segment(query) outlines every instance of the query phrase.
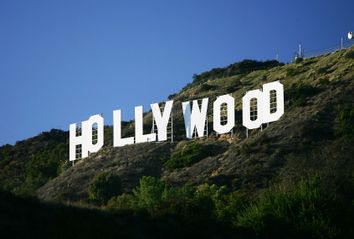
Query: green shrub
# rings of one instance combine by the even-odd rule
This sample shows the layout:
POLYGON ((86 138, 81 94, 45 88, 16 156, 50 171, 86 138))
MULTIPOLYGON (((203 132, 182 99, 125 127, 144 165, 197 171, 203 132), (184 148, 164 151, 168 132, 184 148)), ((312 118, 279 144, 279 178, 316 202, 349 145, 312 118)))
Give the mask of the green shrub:
POLYGON ((177 95, 177 93, 172 93, 174 94, 170 94, 167 98, 170 100, 174 99, 177 95))
POLYGON ((346 58, 349 59, 354 59, 354 49, 350 49, 345 55, 346 58))
POLYGON ((216 201, 220 199, 226 192, 226 186, 222 186, 220 187, 214 184, 210 185, 206 183, 196 186, 195 195, 196 200, 202 200, 206 198, 211 200, 215 202, 216 201))
POLYGON ((236 221, 236 218, 239 213, 247 207, 250 201, 249 197, 245 192, 239 191, 235 191, 230 193, 229 193, 222 196, 219 200, 215 201, 215 207, 214 214, 217 219, 218 220, 224 223, 228 224, 232 224, 232 222, 236 221))
POLYGON ((304 59, 301 57, 297 57, 294 62, 297 64, 303 62, 304 59))
POLYGON ((338 136, 345 136, 353 140, 354 136, 354 110, 353 106, 348 104, 349 105, 341 105, 337 108, 336 113, 336 123, 337 121, 336 134, 338 136))
POLYGON ((141 208, 151 209, 155 206, 161 203, 163 199, 163 195, 166 189, 166 185, 157 178, 149 176, 145 176, 140 179, 139 186, 135 189, 133 190, 133 194, 136 199, 137 203, 137 206, 141 208))
POLYGON ((191 165, 195 163, 208 156, 209 152, 208 147, 197 142, 191 142, 186 145, 181 149, 174 152, 171 156, 164 164, 164 166, 168 169, 172 170, 173 169, 186 167, 191 165))
POLYGON ((248 207, 237 216, 236 224, 239 226, 252 229, 259 233, 265 234, 278 235, 285 233, 302 235, 306 235, 315 238, 331 238, 335 236, 338 231, 331 221, 331 217, 335 214, 337 206, 334 195, 321 189, 316 179, 307 182, 303 181, 292 191, 288 192, 281 191, 265 193, 260 199, 248 207))
POLYGON ((206 183, 205 183, 196 187, 194 197, 194 199, 197 203, 203 210, 204 211, 209 213, 209 215, 213 215, 216 206, 226 193, 226 186, 222 186, 220 187, 214 184, 210 185, 206 183))
POLYGON ((318 74, 324 74, 333 72, 333 70, 331 70, 332 65, 325 65, 325 66, 318 68, 317 71, 318 74))
POLYGON ((286 69, 286 76, 289 77, 297 75, 299 72, 296 68, 292 67, 290 67, 286 69))
POLYGON ((261 61, 260 61, 245 59, 247 60, 240 61, 223 68, 215 68, 209 71, 204 72, 200 74, 194 74, 193 77, 193 84, 196 83, 201 83, 218 78, 229 77, 234 75, 243 74, 247 74, 254 71, 261 70, 272 69, 270 68, 285 65, 275 60, 261 61))
POLYGON ((188 183, 180 187, 173 187, 165 184, 157 178, 149 176, 145 176, 140 179, 139 185, 133 190, 132 194, 124 194, 112 198, 107 204, 107 208, 112 209, 121 209, 146 210, 155 215, 173 214, 188 218, 195 217, 195 218, 204 217, 211 218, 215 209, 217 204, 223 205, 219 201, 223 198, 226 193, 226 186, 221 187, 214 185, 203 184, 196 187, 188 183))
POLYGON ((328 78, 321 78, 319 81, 320 85, 322 86, 326 86, 330 85, 331 82, 330 82, 328 78))
POLYGON ((56 177, 62 172, 63 166, 68 160, 68 155, 67 151, 68 147, 68 133, 60 130, 53 129, 49 132, 44 132, 35 137, 22 141, 18 141, 14 146, 6 145, 0 147, 0 188, 14 193, 20 195, 34 196, 37 189, 45 184, 49 180, 56 177))
POLYGON ((299 98, 293 101, 292 106, 296 107, 300 107, 305 106, 307 105, 307 101, 306 98, 302 97, 299 98))
POLYGON ((231 85, 227 87, 226 90, 227 93, 232 93, 236 91, 238 89, 239 89, 240 86, 238 85, 231 85))
POLYGON ((126 210, 131 209, 136 209, 136 199, 133 195, 124 193, 123 194, 115 197, 113 197, 109 200, 107 204, 107 208, 112 209, 126 210))
POLYGON ((122 186, 120 177, 110 172, 104 172, 94 177, 90 183, 88 187, 88 195, 90 200, 97 203, 102 204, 106 203, 109 199, 122 193, 122 186))
POLYGON ((306 84, 300 84, 300 83, 292 87, 288 90, 286 95, 287 97, 290 101, 292 106, 298 107, 299 106, 305 106, 307 103, 308 98, 317 94, 320 92, 320 89, 306 84))
POLYGON ((200 86, 200 91, 203 92, 212 90, 216 88, 216 86, 205 83, 200 86))
POLYGON ((128 209, 138 211, 145 210, 155 218, 179 218, 184 221, 193 222, 213 221, 238 231, 245 231, 257 234, 262 237, 283 238, 285 234, 287 238, 331 238, 351 234, 350 226, 352 221, 353 209, 352 201, 342 206, 333 192, 326 190, 317 178, 306 181, 302 181, 289 191, 282 188, 275 190, 270 190, 255 198, 242 191, 229 192, 225 186, 203 184, 196 186, 189 184, 179 187, 170 186, 153 177, 142 177, 138 186, 134 189, 132 194, 125 194, 112 198, 106 206, 110 209, 128 209))

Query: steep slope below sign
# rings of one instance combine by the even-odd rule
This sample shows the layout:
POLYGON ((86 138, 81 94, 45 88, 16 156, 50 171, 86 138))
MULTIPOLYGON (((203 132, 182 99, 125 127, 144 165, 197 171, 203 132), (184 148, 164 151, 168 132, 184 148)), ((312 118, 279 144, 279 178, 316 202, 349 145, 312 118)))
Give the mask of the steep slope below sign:
MULTIPOLYGON (((146 175, 159 177, 173 185, 179 185, 189 182, 197 184, 205 182, 228 185, 234 189, 242 189, 257 193, 259 189, 264 189, 276 183, 291 182, 308 175, 319 174, 335 180, 351 176, 354 170, 351 127, 353 126, 354 60, 351 56, 354 49, 348 49, 320 57, 308 59, 301 62, 238 74, 222 78, 199 80, 185 88, 181 92, 170 97, 175 101, 174 117, 175 127, 175 143, 151 143, 128 146, 121 148, 111 148, 110 138, 104 149, 77 164, 50 181, 38 190, 38 197, 47 200, 61 200, 68 201, 85 200, 87 196, 87 186, 94 176, 107 171, 115 173, 122 178, 124 191, 129 191, 137 184, 140 177, 146 175), (183 118, 180 106, 182 101, 208 97, 212 98, 229 92, 236 100, 236 125, 233 138, 227 135, 217 136, 210 131, 208 138, 191 141, 184 140, 183 118), (246 91, 259 88, 265 83, 280 80, 285 88, 285 113, 279 121, 264 126, 263 130, 252 130, 247 138, 241 120, 241 99, 246 91), (349 130, 344 129, 349 125, 349 130)), ((133 132, 133 122, 129 122, 124 129, 125 136, 131 136, 133 132)), ((146 128, 151 127, 151 111, 143 117, 146 128)), ((212 125, 212 112, 209 112, 209 124, 212 125)))

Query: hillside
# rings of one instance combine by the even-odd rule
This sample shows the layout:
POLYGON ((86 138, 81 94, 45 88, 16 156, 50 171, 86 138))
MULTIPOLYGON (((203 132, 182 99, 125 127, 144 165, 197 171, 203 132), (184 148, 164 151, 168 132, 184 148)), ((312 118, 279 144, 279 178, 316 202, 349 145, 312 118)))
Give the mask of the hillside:
MULTIPOLYGON (((222 68, 217 68, 194 76, 193 82, 168 98, 174 100, 174 115, 175 133, 174 142, 136 144, 117 148, 112 148, 112 126, 105 126, 105 145, 103 149, 83 160, 77 161, 73 167, 68 162, 68 133, 58 130, 43 133, 33 138, 18 142, 15 146, 7 145, 0 147, 0 190, 9 191, 16 195, 35 196, 44 201, 118 209, 135 208, 131 202, 140 203, 143 187, 142 176, 151 176, 144 179, 159 179, 151 183, 165 192, 177 188, 177 194, 188 195, 182 189, 191 187, 197 195, 200 190, 206 190, 211 198, 215 209, 218 205, 212 195, 225 187, 227 192, 225 197, 235 194, 247 194, 247 200, 252 201, 262 197, 271 190, 295 190, 294 195, 298 195, 296 189, 302 181, 318 179, 322 188, 333 189, 333 193, 350 207, 346 212, 353 212, 354 202, 354 47, 338 52, 285 65, 275 61, 260 62, 247 60, 222 68), (236 125, 233 137, 226 135, 217 136, 210 130, 208 137, 192 140, 185 140, 181 102, 208 97, 211 103, 218 95, 231 94, 235 99, 236 125), (241 100, 246 91, 261 88, 263 84, 279 80, 284 85, 285 103, 285 112, 281 119, 268 125, 263 125, 263 129, 252 130, 247 138, 241 119, 241 100), (95 183, 109 182, 115 176, 120 188, 101 199, 94 189, 95 183)), ((166 201, 170 196, 163 196, 158 205, 138 206, 146 209, 154 215, 165 215, 164 210, 166 201)), ((233 225, 264 231, 256 227, 230 215, 225 220, 223 213, 222 220, 231 221, 233 225)), ((134 122, 125 122, 122 136, 134 136, 134 122)), ((340 225, 336 225, 325 235, 348 235, 346 229, 339 230, 340 225)), ((151 126, 151 112, 147 112, 144 117, 145 130, 149 131, 151 126)), ((186 213, 178 206, 168 204, 167 211, 175 211, 186 213)), ((333 217, 329 216, 331 221, 315 222, 327 230, 333 217)), ((342 225, 351 224, 346 219, 352 216, 341 216, 342 225)), ((208 124, 212 126, 212 110, 208 114, 208 124)), ((233 211, 224 205, 217 214, 221 211, 233 211)), ((296 229, 302 231, 298 236, 310 229, 296 229)), ((313 188, 309 187, 306 192, 312 192, 313 188)), ((199 197, 195 196, 198 203, 199 197)))
MULTIPOLYGON (((175 102, 175 129, 182 129, 175 138, 184 133, 181 108, 179 107, 184 100, 210 97, 210 101, 217 96, 227 93, 232 93, 236 100, 236 107, 237 127, 234 139, 228 141, 211 135, 208 139, 193 141, 180 140, 175 143, 149 143, 116 148, 109 146, 88 158, 77 163, 76 165, 49 182, 38 191, 41 198, 47 200, 57 200, 66 196, 81 199, 86 197, 86 187, 92 178, 100 172, 105 171, 111 171, 117 173, 122 179, 125 190, 129 190, 138 184, 139 178, 144 175, 159 177, 168 182, 179 185, 191 181, 198 184, 204 182, 226 184, 236 189, 243 188, 267 188, 273 181, 292 180, 317 172, 323 174, 331 173, 342 177, 354 171, 354 162, 350 159, 353 154, 351 144, 342 143, 337 132, 341 130, 338 117, 341 112, 353 107, 353 59, 344 56, 349 54, 343 51, 323 57, 308 59, 300 63, 274 67, 268 70, 259 70, 224 78, 210 79, 203 83, 194 82, 172 98, 175 102), (284 84, 286 101, 285 113, 281 120, 273 123, 263 131, 254 130, 249 138, 245 139, 245 129, 241 124, 241 99, 244 93, 249 90, 260 88, 263 83, 279 80, 284 84), (208 148, 210 144, 223 150, 210 150, 213 155, 207 155, 191 165, 171 170, 164 167, 164 160, 168 160, 172 154, 182 150, 188 144, 199 144, 208 148), (332 170, 341 170, 340 173, 332 170)), ((149 112, 145 117, 146 128, 151 126, 151 115, 149 112)), ((133 136, 133 127, 131 123, 127 128, 126 136, 133 136)), ((208 117, 210 125, 212 119, 208 117)))

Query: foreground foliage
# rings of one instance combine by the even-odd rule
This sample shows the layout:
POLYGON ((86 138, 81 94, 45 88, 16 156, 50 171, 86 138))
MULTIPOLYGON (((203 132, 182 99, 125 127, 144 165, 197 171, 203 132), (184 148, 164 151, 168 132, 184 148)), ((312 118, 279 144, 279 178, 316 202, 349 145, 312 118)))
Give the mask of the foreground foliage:
POLYGON ((164 217, 168 215, 173 215, 184 218, 184 220, 212 220, 239 231, 245 231, 255 233, 255 235, 268 235, 274 237, 281 238, 285 235, 289 238, 302 238, 306 237, 321 238, 337 238, 352 234, 351 222, 353 223, 354 210, 352 201, 345 201, 336 197, 336 192, 326 189, 319 178, 299 182, 293 189, 275 189, 267 191, 258 197, 254 198, 242 192, 237 191, 231 192, 224 186, 203 184, 198 186, 187 184, 179 188, 172 187, 152 177, 143 177, 138 187, 130 194, 125 194, 111 199, 107 204, 107 208, 116 211, 127 209, 139 211, 146 211, 155 217, 164 217))
POLYGON ((324 187, 319 178, 301 181, 292 188, 279 188, 270 190, 258 196, 253 196, 240 191, 230 191, 224 186, 211 185, 205 184, 194 186, 189 184, 179 187, 172 187, 153 177, 143 177, 138 187, 130 194, 124 194, 111 198, 106 207, 110 210, 92 209, 54 204, 45 204, 33 199, 21 198, 8 193, 0 192, 0 237, 5 238, 10 237, 41 238, 186 238, 192 237, 201 238, 349 238, 354 232, 352 226, 354 222, 354 200, 343 200, 337 196, 335 191, 324 187))

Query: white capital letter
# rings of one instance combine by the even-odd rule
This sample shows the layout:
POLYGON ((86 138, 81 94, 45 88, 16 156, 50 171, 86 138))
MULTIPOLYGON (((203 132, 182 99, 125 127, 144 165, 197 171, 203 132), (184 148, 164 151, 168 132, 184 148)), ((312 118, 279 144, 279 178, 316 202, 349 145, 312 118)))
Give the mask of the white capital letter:
POLYGON ((76 146, 81 144, 81 158, 85 158, 88 157, 89 152, 92 153, 96 152, 101 149, 104 143, 104 118, 100 115, 95 115, 90 117, 87 121, 82 121, 81 136, 76 136, 76 124, 70 124, 70 131, 69 160, 71 161, 76 160, 76 146), (97 124, 97 141, 94 145, 92 142, 92 128, 94 124, 97 124))
POLYGON ((163 141, 167 140, 167 130, 168 122, 170 118, 172 108, 173 104, 173 100, 165 102, 165 105, 163 113, 161 112, 158 104, 157 103, 151 104, 151 107, 153 115, 153 121, 154 119, 158 130, 158 141, 163 141))
POLYGON ((116 147, 120 147, 125 145, 134 144, 134 137, 122 138, 121 137, 121 110, 114 110, 113 113, 113 146, 116 147))
POLYGON ((82 145, 82 151, 88 153, 88 152, 92 153, 96 152, 101 149, 104 143, 104 120, 102 116, 98 114, 97 115, 91 116, 88 120, 83 122, 83 128, 82 126, 83 135, 86 139, 86 143, 82 145), (93 125, 97 123, 97 141, 94 145, 92 142, 92 137, 93 125))
POLYGON ((259 128, 263 122, 262 118, 263 114, 262 110, 264 109, 263 104, 263 95, 262 91, 258 90, 254 90, 247 92, 245 96, 242 98, 243 114, 243 124, 246 128, 251 129, 259 128), (256 108, 257 112, 257 119, 253 120, 251 120, 250 102, 253 98, 257 100, 257 104, 256 108))
POLYGON ((279 119, 284 113, 284 92, 283 85, 278 81, 269 83, 263 85, 263 93, 264 107, 263 123, 267 123, 275 121, 279 119), (271 91, 275 91, 276 97, 275 102, 273 102, 273 107, 277 107, 275 112, 271 112, 271 100, 270 95, 271 97, 271 91))
POLYGON ((141 106, 136 106, 135 109, 135 133, 136 143, 140 143, 147 142, 156 141, 156 134, 154 133, 152 133, 144 135, 143 132, 143 107, 141 106))
MULTIPOLYGON (((73 161, 76 160, 76 146, 81 144, 81 148, 82 150, 82 145, 84 144, 83 135, 79 136, 76 136, 76 124, 70 124, 70 128, 69 139, 70 142, 69 147, 69 161, 73 161)), ((81 154, 81 158, 83 158, 83 151, 81 150, 82 156, 81 154)), ((86 156, 87 158, 87 155, 86 156)))
POLYGON ((190 108, 190 103, 189 101, 185 102, 182 103, 182 106, 185 124, 186 132, 186 137, 191 139, 195 128, 196 128, 198 136, 198 137, 202 137, 204 136, 204 132, 207 114, 208 98, 203 98, 202 103, 201 110, 199 107, 197 99, 193 101, 192 112, 192 114, 190 108))
POLYGON ((232 96, 228 95, 225 95, 218 97, 216 101, 213 104, 213 128, 217 133, 222 134, 230 132, 233 127, 234 127, 235 121, 234 99, 232 96), (222 104, 226 104, 227 110, 227 122, 225 125, 221 125, 221 106, 222 104))

